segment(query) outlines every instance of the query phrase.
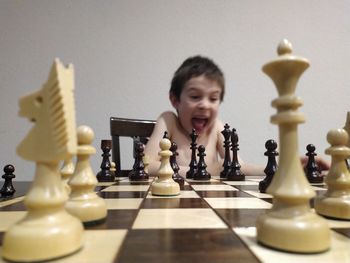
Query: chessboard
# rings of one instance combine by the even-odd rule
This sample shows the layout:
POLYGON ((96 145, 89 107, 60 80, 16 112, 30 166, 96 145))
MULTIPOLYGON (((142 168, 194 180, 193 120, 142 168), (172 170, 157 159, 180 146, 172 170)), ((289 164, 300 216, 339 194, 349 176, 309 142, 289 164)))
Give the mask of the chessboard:
MULTIPOLYGON (((106 201, 108 209, 106 221, 99 225, 85 227, 83 249, 73 254, 50 262, 120 262, 132 263, 136 262, 151 263, 164 262, 197 262, 206 263, 221 262, 299 262, 350 262, 350 221, 327 219, 332 230, 331 250, 317 254, 300 254, 277 251, 261 245, 256 241, 256 231, 255 224, 257 217, 272 206, 272 199, 270 195, 258 192, 258 183, 263 178, 253 177, 246 177, 246 181, 225 181, 215 176, 207 181, 187 180, 179 196, 165 197, 153 196, 150 191, 152 180, 132 182, 127 178, 117 178, 115 182, 98 183, 95 191, 106 201)), ((4 233, 10 225, 22 218, 26 212, 23 202, 24 196, 30 183, 13 182, 17 191, 13 197, 0 199, 0 243, 1 247, 4 233)), ((317 195, 323 194, 326 189, 323 184, 312 185, 317 195)), ((7 262, 1 258, 0 262, 7 262)))

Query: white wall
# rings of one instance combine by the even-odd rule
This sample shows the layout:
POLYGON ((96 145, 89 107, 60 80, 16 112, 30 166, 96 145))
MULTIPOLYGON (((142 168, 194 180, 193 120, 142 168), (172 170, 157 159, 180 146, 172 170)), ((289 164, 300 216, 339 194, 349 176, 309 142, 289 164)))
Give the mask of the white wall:
MULTIPOLYGON (((174 0, 170 1, 158 0, 92 1, 83 0, 67 1, 30 1, 0 0, 0 87, 1 95, 0 112, 0 166, 10 163, 15 164, 17 180, 32 180, 35 165, 16 156, 15 149, 31 127, 28 121, 18 117, 18 98, 40 88, 45 81, 54 58, 59 57, 65 64, 73 63, 75 67, 77 123, 90 125, 95 131, 94 145, 99 153, 91 158, 93 167, 97 173, 101 161, 99 145, 101 139, 109 138, 109 116, 116 116, 146 119, 155 119, 163 111, 171 108, 168 98, 169 84, 174 71, 184 59, 191 55, 200 54, 211 57, 220 65, 226 76, 227 92, 221 108, 221 119, 237 129, 240 137, 240 155, 247 162, 265 164, 267 159, 263 155, 265 141, 270 138, 278 139, 277 127, 269 122, 270 117, 275 111, 270 105, 271 100, 277 97, 277 92, 270 79, 262 73, 261 66, 276 57, 276 46, 282 38, 287 37, 294 45, 294 53, 310 59, 311 66, 301 78, 296 92, 303 100, 305 105, 299 109, 305 114, 307 122, 299 127, 299 151, 304 154, 306 143, 314 143, 321 154, 328 145, 325 138, 329 129, 343 127, 349 106, 350 60, 350 1, 308 0, 289 1, 271 0, 262 1, 256 0, 233 1, 229 0, 174 0)), ((132 166, 131 154, 127 154, 130 159, 123 166, 132 166)))

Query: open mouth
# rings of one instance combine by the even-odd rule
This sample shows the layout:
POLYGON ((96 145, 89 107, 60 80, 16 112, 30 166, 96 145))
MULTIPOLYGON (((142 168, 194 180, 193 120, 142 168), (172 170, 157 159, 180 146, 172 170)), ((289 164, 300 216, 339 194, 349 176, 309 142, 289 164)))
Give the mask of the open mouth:
POLYGON ((200 133, 204 130, 207 125, 208 121, 208 118, 199 118, 195 117, 191 120, 193 128, 197 131, 196 132, 200 133))

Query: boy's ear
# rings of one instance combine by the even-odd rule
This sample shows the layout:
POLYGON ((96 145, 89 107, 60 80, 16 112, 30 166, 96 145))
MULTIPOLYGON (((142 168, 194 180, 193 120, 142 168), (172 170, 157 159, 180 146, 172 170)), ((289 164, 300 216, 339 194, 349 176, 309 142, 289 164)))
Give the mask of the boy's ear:
POLYGON ((177 109, 179 102, 179 101, 176 96, 172 93, 169 94, 169 99, 172 105, 175 109, 177 109))

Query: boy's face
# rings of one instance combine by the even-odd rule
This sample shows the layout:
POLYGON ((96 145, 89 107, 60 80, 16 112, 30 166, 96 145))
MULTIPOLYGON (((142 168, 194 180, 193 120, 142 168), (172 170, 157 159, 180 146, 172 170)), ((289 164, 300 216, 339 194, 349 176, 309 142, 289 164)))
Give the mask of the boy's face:
POLYGON ((217 116, 220 103, 220 98, 222 91, 222 89, 217 82, 209 79, 203 75, 194 77, 187 81, 183 89, 179 101, 174 95, 170 95, 170 99, 172 104, 177 111, 180 123, 187 133, 190 134, 193 127, 198 134, 209 133, 215 122, 217 116))

